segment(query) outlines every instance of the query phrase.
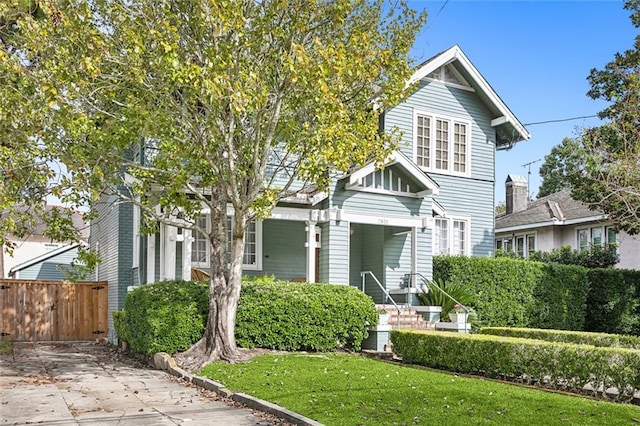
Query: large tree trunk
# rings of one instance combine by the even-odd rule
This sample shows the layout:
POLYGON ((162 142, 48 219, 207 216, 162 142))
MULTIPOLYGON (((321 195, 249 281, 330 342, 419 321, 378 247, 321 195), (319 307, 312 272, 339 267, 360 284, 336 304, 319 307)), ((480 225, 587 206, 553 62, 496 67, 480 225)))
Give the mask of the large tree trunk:
POLYGON ((235 342, 235 322, 242 281, 242 268, 244 245, 244 235, 246 222, 245 213, 241 212, 234 214, 231 251, 227 254, 227 230, 226 203, 220 203, 220 208, 211 212, 210 254, 211 274, 209 286, 209 314, 203 338, 178 357, 179 361, 186 367, 192 370, 198 369, 215 360, 221 360, 233 363, 241 358, 235 342))

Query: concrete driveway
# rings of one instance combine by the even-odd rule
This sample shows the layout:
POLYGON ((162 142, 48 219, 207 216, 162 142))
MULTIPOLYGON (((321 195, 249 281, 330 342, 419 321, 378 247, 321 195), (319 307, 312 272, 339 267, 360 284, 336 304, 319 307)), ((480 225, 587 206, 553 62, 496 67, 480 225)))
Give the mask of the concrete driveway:
POLYGON ((178 425, 188 423, 192 425, 264 425, 283 424, 275 420, 258 417, 250 409, 234 406, 217 398, 215 394, 186 385, 162 371, 154 370, 119 352, 112 346, 90 342, 75 342, 71 343, 15 343, 13 356, 0 355, 0 425, 34 424, 51 425, 178 425))

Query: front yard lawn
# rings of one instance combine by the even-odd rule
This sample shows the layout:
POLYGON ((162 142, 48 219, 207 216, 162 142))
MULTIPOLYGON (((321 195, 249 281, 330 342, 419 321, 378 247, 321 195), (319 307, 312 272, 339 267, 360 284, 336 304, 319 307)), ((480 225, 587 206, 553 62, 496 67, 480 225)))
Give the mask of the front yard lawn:
POLYGON ((640 407, 627 404, 616 404, 554 393, 480 379, 459 377, 452 374, 386 363, 356 355, 338 354, 288 354, 259 356, 247 363, 231 364, 213 363, 204 368, 200 374, 222 383, 235 392, 240 391, 277 404, 328 425, 383 425, 436 424, 458 425, 481 424, 577 425, 628 424, 640 422, 640 407))

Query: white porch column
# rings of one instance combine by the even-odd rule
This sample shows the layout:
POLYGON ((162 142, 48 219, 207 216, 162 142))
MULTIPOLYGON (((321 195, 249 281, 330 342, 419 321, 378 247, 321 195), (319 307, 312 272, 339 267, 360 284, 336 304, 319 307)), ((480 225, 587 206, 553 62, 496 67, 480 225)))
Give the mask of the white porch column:
POLYGON ((191 259, 192 243, 193 239, 191 230, 183 229, 182 260, 182 279, 187 281, 191 280, 191 259))
POLYGON ((411 280, 410 282, 412 287, 417 287, 418 278, 415 274, 419 271, 417 269, 418 259, 418 246, 417 242, 418 234, 418 228, 414 226, 411 230, 411 280))
POLYGON ((155 234, 147 235, 147 262, 146 283, 144 284, 149 284, 155 282, 155 264, 156 260, 155 255, 155 250, 156 246, 155 241, 156 237, 155 234))
POLYGON ((176 270, 175 266, 176 260, 176 250, 177 228, 173 226, 164 225, 164 239, 162 243, 164 247, 163 259, 164 259, 163 266, 164 276, 161 275, 161 279, 167 279, 172 280, 176 278, 176 270))
POLYGON ((315 271, 316 261, 316 229, 315 225, 318 222, 310 220, 306 222, 307 243, 306 241, 305 246, 307 249, 307 255, 306 278, 307 282, 312 283, 316 281, 315 271))

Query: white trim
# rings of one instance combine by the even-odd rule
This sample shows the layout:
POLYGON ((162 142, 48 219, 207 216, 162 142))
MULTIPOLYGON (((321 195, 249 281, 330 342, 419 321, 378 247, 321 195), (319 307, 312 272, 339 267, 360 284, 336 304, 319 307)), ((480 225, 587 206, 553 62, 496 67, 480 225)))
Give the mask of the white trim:
MULTIPOLYGON (((261 220, 254 219, 256 224, 256 252, 255 250, 256 264, 243 264, 241 269, 246 270, 258 271, 262 270, 262 256, 263 236, 263 232, 262 227, 263 221, 261 220)), ((246 230, 245 232, 245 239, 246 237, 246 230)), ((246 241, 245 246, 246 248, 246 241)), ((243 255, 244 258, 244 252, 243 255)))
POLYGON ((508 108, 489 84, 462 51, 459 46, 455 45, 426 63, 416 70, 409 80, 408 86, 424 78, 437 69, 454 61, 458 61, 460 64, 471 77, 471 82, 472 88, 474 84, 488 99, 491 104, 506 118, 506 122, 512 125, 517 132, 520 140, 526 140, 530 139, 530 135, 522 124, 508 108))
MULTIPOLYGON (((68 251, 81 246, 86 248, 87 244, 83 242, 75 243, 63 246, 53 250, 40 255, 36 257, 14 266, 8 271, 8 276, 18 272, 21 270, 31 266, 40 262, 68 251)), ((18 278, 17 274, 14 278, 18 278)))
POLYGON ((602 224, 603 223, 609 223, 606 217, 602 215, 592 216, 561 221, 562 220, 554 219, 548 221, 531 223, 495 229, 495 234, 519 231, 525 231, 529 229, 534 229, 543 227, 554 226, 574 225, 585 224, 585 226, 593 222, 602 224))
POLYGON ((415 193, 409 192, 404 192, 389 190, 368 187, 364 187, 357 184, 349 183, 345 185, 345 189, 363 192, 380 194, 383 195, 402 196, 412 198, 423 198, 432 194, 431 190, 426 190, 415 193))
POLYGON ((191 261, 192 243, 193 239, 191 230, 183 228, 182 260, 182 279, 186 281, 191 280, 191 272, 192 268, 191 261))
POLYGON ((450 215, 445 217, 438 217, 434 218, 434 225, 432 229, 432 254, 437 255, 444 254, 459 255, 459 253, 452 254, 454 230, 453 223, 454 221, 463 222, 466 224, 465 231, 464 248, 461 254, 465 256, 470 256, 471 236, 471 218, 468 216, 454 215, 450 215), (439 247, 439 241, 436 241, 438 231, 436 221, 437 219, 442 220, 447 222, 447 253, 441 253, 435 248, 439 247))
POLYGON ((140 215, 140 207, 134 203, 133 208, 133 216, 132 220, 133 222, 133 226, 132 251, 132 268, 138 268, 140 259, 140 215))
MULTIPOLYGON (((439 185, 433 180, 416 164, 399 151, 394 151, 386 161, 385 166, 386 167, 396 164, 400 165, 409 175, 415 179, 424 187, 425 187, 428 195, 439 195, 439 185)), ((372 162, 359 169, 348 176, 348 184, 351 190, 353 185, 360 185, 360 180, 377 170, 376 164, 372 162)), ((366 188, 358 187, 358 190, 362 190, 366 188)), ((400 193, 406 195, 409 193, 400 193)))
POLYGON ((177 232, 177 228, 169 225, 165 225, 164 240, 164 268, 163 266, 164 276, 161 276, 161 279, 167 280, 172 280, 176 278, 176 250, 177 232))
POLYGON ((316 281, 315 271, 316 259, 316 237, 317 233, 315 221, 307 221, 305 229, 306 233, 306 252, 307 256, 306 263, 306 278, 307 282, 312 283, 316 281))
POLYGON ((419 216, 404 216, 384 214, 358 212, 343 210, 337 210, 335 215, 341 218, 337 219, 330 217, 330 220, 337 220, 353 223, 390 226, 409 227, 414 227, 423 228, 424 218, 419 216))
POLYGON ((471 177, 472 157, 472 133, 473 123, 467 118, 460 118, 449 115, 445 115, 414 108, 412 121, 413 141, 413 161, 419 169, 425 172, 454 176, 467 177, 471 177), (445 121, 449 123, 448 135, 449 133, 447 159, 448 165, 447 169, 439 169, 435 167, 436 147, 436 120, 445 121), (430 145, 429 150, 429 166, 418 166, 417 151, 418 147, 417 140, 417 134, 418 116, 427 117, 430 119, 429 134, 430 145), (465 172, 460 172, 454 171, 455 124, 461 124, 467 127, 466 133, 465 172))

